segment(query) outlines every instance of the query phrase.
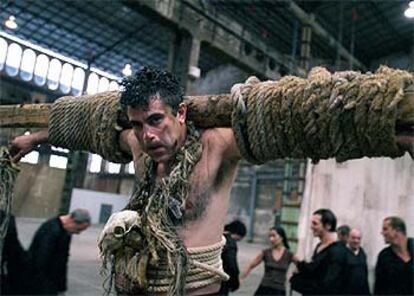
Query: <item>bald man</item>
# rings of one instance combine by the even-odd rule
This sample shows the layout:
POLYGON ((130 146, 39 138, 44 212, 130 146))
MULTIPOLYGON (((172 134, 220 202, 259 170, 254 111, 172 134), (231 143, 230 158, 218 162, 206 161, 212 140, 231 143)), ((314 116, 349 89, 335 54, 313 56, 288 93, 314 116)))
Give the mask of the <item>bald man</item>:
POLYGON ((362 232, 358 229, 354 228, 350 231, 347 243, 346 270, 345 282, 344 286, 348 295, 370 295, 368 283, 368 275, 367 258, 365 253, 361 246, 362 232))

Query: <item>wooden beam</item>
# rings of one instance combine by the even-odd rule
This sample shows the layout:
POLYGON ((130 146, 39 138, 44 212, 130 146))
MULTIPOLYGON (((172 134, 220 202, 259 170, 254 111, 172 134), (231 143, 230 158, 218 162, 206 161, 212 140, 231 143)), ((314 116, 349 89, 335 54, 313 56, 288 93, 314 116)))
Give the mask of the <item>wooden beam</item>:
POLYGON ((22 104, 18 105, 0 105, 0 127, 47 127, 49 119, 49 111, 51 107, 51 104, 22 104))
MULTIPOLYGON (((194 122, 196 126, 201 128, 218 127, 227 127, 231 126, 231 122, 232 100, 230 94, 220 94, 218 95, 192 96, 187 96, 184 100, 188 107, 188 118, 194 122)), ((21 105, 0 105, 0 127, 29 127, 46 128, 48 124, 49 111, 52 104, 25 104, 21 105)), ((412 133, 412 129, 414 125, 414 92, 408 91, 403 99, 398 106, 397 121, 397 131, 400 126, 406 133, 407 130, 412 133)))

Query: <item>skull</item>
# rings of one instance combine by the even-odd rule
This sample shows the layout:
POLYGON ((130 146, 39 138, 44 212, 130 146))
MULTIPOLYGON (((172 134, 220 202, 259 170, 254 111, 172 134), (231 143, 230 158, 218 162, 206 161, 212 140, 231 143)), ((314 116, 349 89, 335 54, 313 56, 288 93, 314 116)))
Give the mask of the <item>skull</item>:
POLYGON ((137 212, 128 210, 127 210, 116 213, 112 214, 105 226, 98 240, 98 244, 101 252, 101 254, 105 254, 112 253, 122 247, 125 247, 125 244, 136 249, 142 240, 141 232, 139 231, 139 227, 141 223, 140 218, 137 212))

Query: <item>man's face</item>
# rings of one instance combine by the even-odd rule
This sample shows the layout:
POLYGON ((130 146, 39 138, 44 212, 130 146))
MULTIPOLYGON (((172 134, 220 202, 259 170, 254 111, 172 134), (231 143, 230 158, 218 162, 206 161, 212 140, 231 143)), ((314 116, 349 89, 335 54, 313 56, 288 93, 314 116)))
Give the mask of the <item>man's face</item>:
POLYGON ((396 238, 397 232, 390 224, 389 221, 385 220, 384 219, 381 234, 383 235, 384 241, 385 243, 389 244, 393 242, 394 242, 395 238, 396 238))
POLYGON ((146 109, 128 107, 127 113, 134 130, 136 136, 140 144, 142 150, 146 153, 156 162, 167 162, 176 152, 180 145, 180 141, 184 138, 183 129, 186 117, 186 106, 181 104, 176 115, 173 114, 171 108, 159 99, 152 99, 146 109))
POLYGON ((349 236, 348 243, 351 249, 353 250, 357 250, 360 248, 361 244, 362 234, 361 236, 361 232, 355 229, 351 231, 349 236))
POLYGON ((87 229, 90 225, 89 223, 84 223, 78 224, 73 221, 71 221, 65 226, 66 231, 72 234, 79 234, 83 231, 87 229))
POLYGON ((314 237, 321 237, 327 230, 322 223, 321 218, 322 217, 318 214, 314 215, 313 215, 311 219, 311 229, 314 237))

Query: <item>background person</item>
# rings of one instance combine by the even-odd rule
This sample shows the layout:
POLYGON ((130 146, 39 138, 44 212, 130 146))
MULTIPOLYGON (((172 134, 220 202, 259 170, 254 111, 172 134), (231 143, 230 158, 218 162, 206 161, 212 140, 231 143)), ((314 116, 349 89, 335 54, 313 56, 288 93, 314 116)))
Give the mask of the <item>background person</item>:
POLYGON ((221 257, 223 264, 223 269, 230 277, 228 281, 223 281, 220 288, 219 295, 226 295, 237 290, 240 284, 239 279, 239 269, 237 259, 237 242, 242 240, 246 234, 246 227, 244 223, 238 220, 237 220, 225 225, 223 234, 226 239, 226 243, 223 249, 221 257))
POLYGON ((328 209, 319 209, 312 214, 311 229, 314 237, 318 237, 320 241, 317 245, 314 251, 311 262, 301 261, 297 263, 298 272, 291 277, 291 285, 292 289, 306 295, 342 295, 346 294, 344 288, 344 281, 346 262, 346 247, 342 242, 338 241, 335 233, 337 220, 333 212, 328 209))
POLYGON ((285 295, 285 288, 286 276, 289 266, 294 261, 294 256, 292 252, 290 252, 286 234, 282 227, 274 227, 269 230, 269 240, 271 244, 271 247, 262 251, 250 262, 242 273, 239 279, 244 280, 252 270, 262 262, 264 262, 265 272, 261 282, 255 294, 259 296, 264 295, 285 295))
POLYGON ((368 276, 367 257, 365 252, 361 246, 362 232, 358 229, 354 228, 350 231, 347 246, 347 256, 346 261, 347 263, 345 281, 345 288, 348 295, 370 295, 368 280, 368 276))
POLYGON ((400 217, 392 216, 384 219, 381 234, 383 235, 385 243, 390 245, 379 252, 375 270, 375 276, 374 295, 414 295, 414 238, 408 238, 406 234, 406 226, 404 221, 400 217))
POLYGON ((29 249, 32 265, 33 290, 30 294, 47 295, 55 295, 67 291, 67 265, 72 234, 79 234, 90 226, 91 217, 88 211, 83 209, 76 209, 69 214, 56 217, 48 220, 42 224, 35 234, 29 249))

